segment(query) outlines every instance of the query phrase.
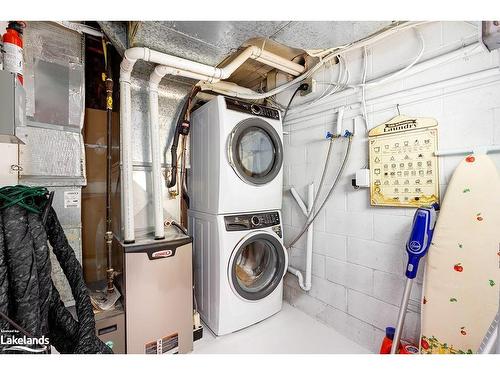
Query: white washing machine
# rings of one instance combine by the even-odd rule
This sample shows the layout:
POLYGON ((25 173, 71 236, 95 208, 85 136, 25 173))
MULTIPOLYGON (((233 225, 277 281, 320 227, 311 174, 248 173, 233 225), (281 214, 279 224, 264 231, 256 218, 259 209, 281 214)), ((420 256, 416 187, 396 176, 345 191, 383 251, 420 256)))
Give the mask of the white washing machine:
POLYGON ((215 214, 220 214, 281 209, 282 197, 283 134, 280 112, 275 109, 220 96, 218 96, 192 113, 191 121, 191 133, 189 189, 191 202, 190 208, 196 211, 215 214))
POLYGON ((282 306, 283 278, 288 266, 288 257, 282 238, 281 213, 276 210, 263 212, 226 215, 214 215, 192 211, 188 211, 190 233, 193 237, 195 290, 197 308, 203 320, 216 335, 224 335, 244 328, 263 320, 280 311, 282 306))

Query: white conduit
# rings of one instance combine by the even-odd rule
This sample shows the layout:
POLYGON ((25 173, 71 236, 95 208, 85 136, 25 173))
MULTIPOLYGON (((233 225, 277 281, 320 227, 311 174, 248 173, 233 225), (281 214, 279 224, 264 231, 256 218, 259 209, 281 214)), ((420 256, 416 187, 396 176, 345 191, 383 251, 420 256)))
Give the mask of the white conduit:
MULTIPOLYGON (((302 290, 306 291, 310 291, 312 284, 312 261, 313 239, 313 223, 311 223, 308 228, 307 232, 306 245, 306 256, 305 279, 304 283, 304 277, 301 271, 291 266, 288 266, 288 272, 294 275, 298 278, 299 285, 302 290)), ((308 187, 308 197, 307 208, 295 189, 292 187, 290 191, 292 195, 301 209, 305 217, 308 218, 310 213, 313 208, 314 196, 314 184, 310 184, 308 187)))
POLYGON ((228 64, 222 68, 206 65, 141 47, 134 47, 125 51, 120 67, 120 104, 121 188, 121 201, 123 225, 123 237, 125 243, 131 243, 135 241, 134 228, 133 181, 131 135, 131 74, 136 60, 142 60, 160 64, 151 75, 150 80, 151 140, 151 146, 153 162, 153 182, 155 213, 155 237, 163 238, 163 210, 161 188, 161 166, 158 131, 158 86, 163 76, 168 75, 176 75, 208 82, 216 82, 230 77, 232 73, 248 59, 251 58, 275 68, 294 75, 299 75, 306 69, 301 65, 293 62, 254 46, 249 46, 228 64))

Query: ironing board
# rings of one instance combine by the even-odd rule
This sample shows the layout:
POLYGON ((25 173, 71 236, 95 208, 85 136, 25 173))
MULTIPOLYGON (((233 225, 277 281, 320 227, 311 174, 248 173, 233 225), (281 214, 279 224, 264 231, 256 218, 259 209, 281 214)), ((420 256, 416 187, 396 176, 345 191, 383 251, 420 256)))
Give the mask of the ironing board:
POLYGON ((463 159, 455 171, 448 187, 441 209, 428 255, 424 279, 421 321, 420 352, 424 354, 445 353, 476 353, 490 325, 495 318, 499 307, 500 263, 500 178, 493 162, 487 155, 469 155, 463 159))

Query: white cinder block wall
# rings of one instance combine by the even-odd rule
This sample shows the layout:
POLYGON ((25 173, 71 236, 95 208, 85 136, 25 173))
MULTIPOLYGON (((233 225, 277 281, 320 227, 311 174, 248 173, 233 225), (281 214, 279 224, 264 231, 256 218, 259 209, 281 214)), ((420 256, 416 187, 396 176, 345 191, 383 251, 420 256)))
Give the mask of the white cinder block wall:
MULTIPOLYGON (((378 351, 386 326, 395 325, 404 283, 403 272, 406 261, 404 246, 412 220, 414 209, 370 207, 368 189, 353 190, 351 180, 356 170, 367 165, 367 138, 360 107, 361 92, 349 95, 337 94, 297 111, 290 111, 285 123, 284 197, 283 212, 285 243, 289 242, 304 224, 304 218, 288 189, 294 185, 305 200, 308 183, 314 182, 317 189, 325 159, 328 145, 324 133, 334 130, 337 108, 342 105, 348 105, 343 127, 351 130, 355 122, 356 130, 351 154, 344 176, 314 225, 312 290, 306 294, 299 287, 296 278, 289 274, 285 277, 285 298, 288 302, 336 329, 341 333, 373 351, 378 351)), ((445 149, 494 144, 500 144, 500 76, 498 51, 491 53, 477 47, 474 52, 416 74, 396 79, 366 91, 369 128, 388 120, 397 115, 397 103, 403 115, 437 118, 439 124, 439 148, 445 149)), ((418 55, 420 43, 415 32, 409 29, 367 48, 368 57, 367 81, 374 79, 406 66, 418 55)), ((425 52, 421 61, 438 56, 474 42, 479 34, 477 22, 441 22, 418 26, 425 40, 425 52)), ((420 321, 420 303, 422 287, 422 271, 413 290, 406 322, 404 336, 418 341, 420 321)), ((345 55, 350 75, 350 83, 360 83, 362 79, 363 55, 361 49, 345 55)), ((439 162, 441 195, 445 194, 448 181, 462 157, 441 157, 439 162)), ((346 141, 335 141, 327 187, 331 185, 345 151, 346 141)), ((305 266, 305 236, 290 251, 290 264, 302 270, 305 266)), ((315 77, 318 83, 337 79, 338 67, 334 66, 319 71, 315 77)), ((297 96, 292 107, 308 102, 327 87, 319 83, 317 93, 305 97, 297 96)), ((292 91, 279 94, 277 99, 283 104, 287 103, 292 91)), ((500 169, 500 153, 491 155, 500 169)))

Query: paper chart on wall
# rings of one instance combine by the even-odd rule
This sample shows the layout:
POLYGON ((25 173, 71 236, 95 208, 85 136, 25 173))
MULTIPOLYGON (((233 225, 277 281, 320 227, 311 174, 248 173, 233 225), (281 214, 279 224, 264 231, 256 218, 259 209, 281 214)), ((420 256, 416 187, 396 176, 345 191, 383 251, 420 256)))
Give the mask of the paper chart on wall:
POLYGON ((438 202, 439 198, 439 182, 438 161, 434 153, 437 148, 438 133, 436 120, 431 118, 412 118, 405 116, 399 116, 370 130, 369 135, 370 188, 371 206, 417 207, 438 202))

